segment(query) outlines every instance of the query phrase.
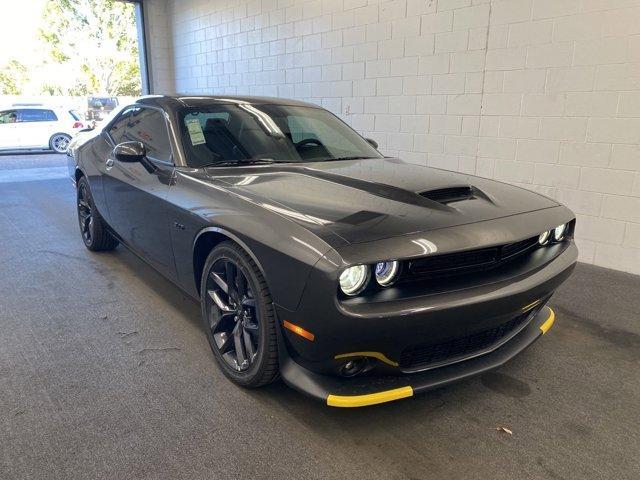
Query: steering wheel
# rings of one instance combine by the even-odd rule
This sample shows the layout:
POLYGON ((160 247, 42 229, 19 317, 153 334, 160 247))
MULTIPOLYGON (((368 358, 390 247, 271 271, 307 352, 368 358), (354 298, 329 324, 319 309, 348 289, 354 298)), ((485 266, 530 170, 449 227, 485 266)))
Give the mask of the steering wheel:
POLYGON ((312 138, 308 138, 300 141, 295 144, 297 149, 298 148, 305 146, 309 144, 314 144, 318 146, 324 147, 323 143, 320 140, 312 138))

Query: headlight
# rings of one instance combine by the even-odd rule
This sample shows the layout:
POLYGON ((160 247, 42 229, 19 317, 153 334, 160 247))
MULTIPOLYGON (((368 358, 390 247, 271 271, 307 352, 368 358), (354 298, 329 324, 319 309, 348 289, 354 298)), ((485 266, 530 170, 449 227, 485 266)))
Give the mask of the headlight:
POLYGON ((545 231, 539 235, 538 241, 540 245, 545 245, 548 241, 550 237, 551 233, 550 231, 545 231))
POLYGON ((365 265, 357 265, 345 269, 340 276, 339 281, 342 291, 347 295, 355 295, 361 292, 366 285, 369 275, 369 268, 365 265))
POLYGON ((386 262, 380 262, 375 265, 375 274, 376 280, 380 286, 388 286, 392 284, 396 279, 399 271, 399 263, 396 261, 388 261, 386 262))
POLYGON ((564 224, 556 227, 553 231, 554 240, 557 241, 561 241, 564 237, 566 230, 566 224, 564 224))

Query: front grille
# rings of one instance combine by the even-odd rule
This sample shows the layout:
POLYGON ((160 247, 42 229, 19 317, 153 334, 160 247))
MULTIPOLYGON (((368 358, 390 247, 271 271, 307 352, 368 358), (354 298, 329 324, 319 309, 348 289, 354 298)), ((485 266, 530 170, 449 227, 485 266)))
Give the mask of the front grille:
POLYGON ((494 268, 518 257, 529 251, 537 245, 538 237, 531 238, 508 244, 480 249, 447 254, 427 256, 407 261, 405 266, 403 279, 408 280, 415 278, 438 278, 494 268))
POLYGON ((533 237, 521 241, 509 244, 502 246, 501 253, 501 259, 507 259, 529 250, 532 247, 538 245, 538 237, 533 237))
POLYGON ((438 255, 409 261, 409 272, 415 274, 433 274, 460 269, 494 265, 498 258, 498 248, 496 247, 450 254, 438 255))
POLYGON ((527 312, 501 325, 466 336, 457 338, 443 343, 433 345, 415 345, 402 351, 399 363, 400 368, 408 370, 423 369, 460 360, 470 356, 490 349, 500 343, 520 329, 532 316, 531 312, 527 312))

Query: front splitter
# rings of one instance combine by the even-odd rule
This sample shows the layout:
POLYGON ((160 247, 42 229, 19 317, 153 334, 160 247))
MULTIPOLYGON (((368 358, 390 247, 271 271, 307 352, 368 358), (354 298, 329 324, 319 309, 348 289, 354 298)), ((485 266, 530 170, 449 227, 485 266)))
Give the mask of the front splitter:
POLYGON ((524 329, 503 345, 493 351, 472 359, 439 368, 417 373, 392 376, 368 376, 348 378, 318 374, 304 368, 289 357, 281 358, 281 375, 286 384, 301 392, 335 407, 361 407, 383 403, 409 397, 425 391, 438 388, 494 369, 502 365, 517 355, 550 329, 555 319, 555 314, 550 307, 544 306, 524 329))

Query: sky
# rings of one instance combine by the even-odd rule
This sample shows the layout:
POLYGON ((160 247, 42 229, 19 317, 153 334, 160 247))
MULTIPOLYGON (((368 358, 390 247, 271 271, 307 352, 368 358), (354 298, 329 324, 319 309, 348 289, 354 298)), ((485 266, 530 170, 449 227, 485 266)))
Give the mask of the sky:
POLYGON ((0 0, 0 17, 2 20, 2 33, 3 45, 0 49, 0 65, 5 64, 10 58, 16 58, 22 61, 26 64, 30 63, 29 58, 33 56, 36 46, 37 31, 42 15, 43 8, 46 0, 0 0))

